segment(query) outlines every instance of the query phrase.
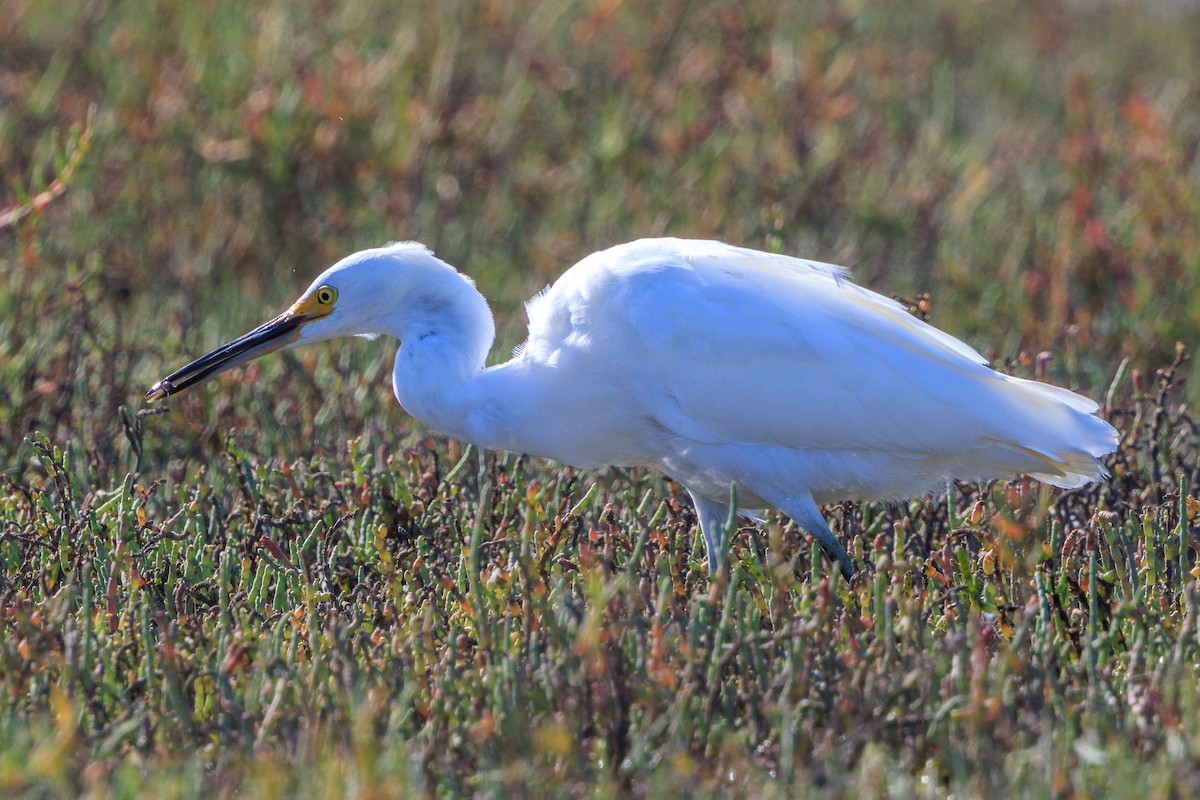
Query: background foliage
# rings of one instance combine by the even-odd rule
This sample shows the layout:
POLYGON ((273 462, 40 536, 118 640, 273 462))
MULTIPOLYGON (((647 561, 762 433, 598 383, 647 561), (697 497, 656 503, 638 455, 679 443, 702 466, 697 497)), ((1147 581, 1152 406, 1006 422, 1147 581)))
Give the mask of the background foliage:
POLYGON ((1198 787, 1194 515, 1195 441, 1180 385, 1199 319, 1200 16, 1191 2, 721 2, 717 0, 326 3, 145 0, 6 0, 0 4, 0 463, 0 681, 11 701, 0 715, 0 788, 33 796, 506 794, 813 793, 840 795, 1195 793, 1198 787), (345 342, 269 360, 146 414, 139 397, 163 372, 282 309, 316 272, 352 250, 394 239, 418 239, 473 275, 498 309, 502 346, 521 339, 520 302, 585 254, 608 244, 659 234, 717 238, 851 265, 861 283, 887 293, 932 295, 932 320, 1015 369, 1089 391, 1126 435, 1109 484, 1060 497, 1024 483, 958 488, 948 500, 831 509, 835 529, 871 567, 854 585, 828 581, 802 536, 781 521, 739 536, 731 582, 709 581, 689 509, 657 475, 582 474, 509 455, 484 457, 421 431, 386 391, 392 343, 345 342))

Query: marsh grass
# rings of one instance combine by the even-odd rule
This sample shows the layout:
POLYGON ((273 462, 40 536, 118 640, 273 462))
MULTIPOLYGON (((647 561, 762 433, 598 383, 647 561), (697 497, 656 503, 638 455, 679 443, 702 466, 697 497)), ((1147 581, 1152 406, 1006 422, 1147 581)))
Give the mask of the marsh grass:
POLYGON ((0 8, 0 161, 4 172, 0 307, 0 687, 0 793, 34 797, 728 796, 1193 797, 1200 789, 1197 678, 1197 444, 1186 382, 1198 308, 1195 14, 1162 6, 921 3, 901 14, 893 4, 692 3, 643 8, 621 3, 342 4, 32 3, 0 8), (317 269, 355 247, 411 236, 470 270, 499 305, 503 345, 519 339, 517 304, 585 251, 655 232, 721 238, 854 264, 863 284, 908 295, 938 324, 991 347, 1007 370, 1085 389, 1123 434, 1109 482, 1062 494, 1028 481, 949 486, 947 495, 888 505, 837 504, 825 512, 863 568, 851 584, 835 578, 810 541, 782 518, 736 532, 729 578, 709 576, 691 507, 668 479, 637 471, 580 472, 511 454, 483 454, 421 431, 391 400, 389 343, 345 342, 269 359, 149 409, 139 397, 162 373, 282 308, 317 269))
MULTIPOLYGON (((1028 482, 956 487, 948 501, 831 508, 835 525, 865 568, 851 584, 832 579, 816 547, 780 520, 737 532, 729 580, 711 579, 692 515, 671 483, 650 475, 586 475, 425 441, 406 448, 351 439, 342 454, 292 462, 257 456, 244 435, 230 435, 189 481, 126 479, 110 489, 89 489, 88 466, 41 435, 28 442, 39 478, 10 483, 3 497, 4 626, 0 673, 11 703, 3 716, 6 789, 40 794, 125 794, 130 769, 144 782, 134 793, 366 793, 726 793, 858 792, 1091 794, 1108 790, 1115 772, 1180 792, 1195 780, 1197 605, 1193 541, 1195 444, 1188 419, 1158 406, 1153 392, 1113 414, 1130 419, 1110 484, 1060 496, 1028 482), (1149 461, 1159 462, 1161 497, 1138 497, 1149 461)), ((168 417, 141 417, 141 436, 168 417)))

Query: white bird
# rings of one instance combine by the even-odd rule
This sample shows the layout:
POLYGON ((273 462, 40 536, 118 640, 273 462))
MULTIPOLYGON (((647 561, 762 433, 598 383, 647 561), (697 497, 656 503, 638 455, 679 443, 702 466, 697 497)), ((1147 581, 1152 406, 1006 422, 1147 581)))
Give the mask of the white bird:
POLYGON ((695 504, 713 573, 726 563, 725 531, 734 496, 741 513, 776 507, 809 532, 849 578, 854 563, 825 522, 817 505, 844 499, 890 500, 922 494, 954 478, 985 480, 1022 473, 1066 489, 1107 477, 1098 458, 1115 450, 1117 435, 1091 400, 1060 388, 995 372, 972 347, 908 314, 900 304, 850 282, 843 267, 708 241, 647 238, 589 255, 527 304, 530 334, 509 362, 485 368, 495 331, 492 313, 472 281, 418 243, 398 243, 353 254, 322 273, 287 312, 171 374, 149 390, 147 400, 157 400, 268 352, 347 335, 384 334, 400 340, 393 376, 394 396, 413 417, 448 436, 486 448, 533 454, 587 469, 610 465, 658 467, 685 487, 695 504))

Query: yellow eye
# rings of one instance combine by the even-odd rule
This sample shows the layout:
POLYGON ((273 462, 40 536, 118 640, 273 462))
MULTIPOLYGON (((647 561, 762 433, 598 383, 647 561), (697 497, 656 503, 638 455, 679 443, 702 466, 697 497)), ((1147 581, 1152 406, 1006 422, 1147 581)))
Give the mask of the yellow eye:
POLYGON ((315 295, 316 300, 321 304, 327 306, 331 306, 336 301, 338 293, 334 287, 327 285, 323 285, 316 290, 315 295))

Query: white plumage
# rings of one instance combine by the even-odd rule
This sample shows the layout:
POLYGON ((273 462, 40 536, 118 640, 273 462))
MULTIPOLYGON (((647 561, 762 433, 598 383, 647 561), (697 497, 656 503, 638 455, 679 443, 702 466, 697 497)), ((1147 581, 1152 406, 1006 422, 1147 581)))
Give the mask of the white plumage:
POLYGON ((697 508, 713 569, 725 562, 723 531, 733 486, 742 509, 778 508, 810 532, 848 576, 852 562, 819 513, 816 504, 842 499, 892 499, 924 493, 951 478, 988 479, 1024 473, 1061 487, 1075 487, 1107 475, 1098 458, 1114 450, 1118 435, 1095 415, 1096 403, 1060 388, 997 373, 971 347, 908 314, 895 302, 851 283, 841 267, 707 241, 648 238, 589 255, 528 304, 529 338, 508 363, 483 367, 495 333, 491 313, 472 282, 417 243, 403 243, 353 254, 322 274, 287 313, 176 372, 150 390, 155 400, 272 349, 353 334, 386 334, 400 339, 393 381, 396 398, 413 416, 445 434, 489 448, 524 452, 584 467, 643 465, 660 468, 687 488, 697 508))

